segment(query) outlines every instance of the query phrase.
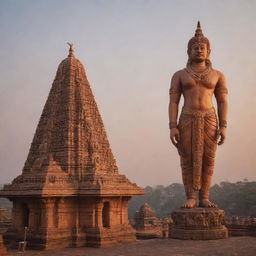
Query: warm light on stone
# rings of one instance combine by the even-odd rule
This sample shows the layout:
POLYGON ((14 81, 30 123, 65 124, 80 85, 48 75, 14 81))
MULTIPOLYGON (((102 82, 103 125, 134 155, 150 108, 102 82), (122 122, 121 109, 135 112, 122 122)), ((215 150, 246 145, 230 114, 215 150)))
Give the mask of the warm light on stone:
POLYGON ((29 247, 46 249, 75 246, 102 246, 135 241, 135 230, 129 225, 127 210, 128 200, 134 195, 140 195, 145 192, 135 184, 130 182, 124 175, 120 175, 110 147, 100 114, 85 73, 84 67, 79 60, 74 57, 72 43, 70 47, 69 56, 60 63, 46 103, 36 130, 22 174, 13 180, 12 184, 5 185, 0 195, 8 198, 13 201, 13 210, 12 214, 13 228, 9 229, 5 236, 7 242, 17 244, 16 241, 23 240, 24 228, 28 226, 27 238, 29 247))

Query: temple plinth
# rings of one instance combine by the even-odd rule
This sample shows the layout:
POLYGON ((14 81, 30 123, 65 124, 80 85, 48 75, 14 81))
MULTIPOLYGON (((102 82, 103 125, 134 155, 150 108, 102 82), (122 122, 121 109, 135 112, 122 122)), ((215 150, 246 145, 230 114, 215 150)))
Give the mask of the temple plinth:
POLYGON ((120 243, 135 241, 135 230, 129 225, 127 212, 128 200, 134 195, 140 195, 145 192, 135 184, 130 182, 124 175, 119 174, 117 165, 111 150, 100 114, 83 67, 80 61, 74 57, 72 44, 70 44, 69 57, 63 60, 59 66, 47 100, 38 125, 21 175, 14 179, 11 184, 5 185, 0 195, 13 200, 13 210, 12 214, 13 226, 5 235, 5 240, 16 244, 24 238, 24 227, 28 227, 27 234, 28 247, 40 248, 45 249, 75 246, 93 246, 97 247, 120 243))

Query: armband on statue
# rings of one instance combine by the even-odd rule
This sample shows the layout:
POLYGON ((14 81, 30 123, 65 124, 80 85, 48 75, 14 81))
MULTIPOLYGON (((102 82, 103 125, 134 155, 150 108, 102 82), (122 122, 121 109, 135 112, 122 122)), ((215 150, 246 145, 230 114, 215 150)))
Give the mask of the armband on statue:
POLYGON ((180 90, 176 88, 170 88, 169 92, 170 96, 172 94, 180 94, 180 90))
POLYGON ((228 89, 226 88, 216 88, 215 90, 215 94, 218 94, 216 95, 221 94, 228 94, 228 89))

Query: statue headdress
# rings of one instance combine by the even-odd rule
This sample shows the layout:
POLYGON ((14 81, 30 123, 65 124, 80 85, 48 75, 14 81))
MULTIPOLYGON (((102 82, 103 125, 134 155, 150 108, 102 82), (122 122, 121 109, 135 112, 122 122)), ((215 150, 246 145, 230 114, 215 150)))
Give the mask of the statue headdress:
MULTIPOLYGON (((195 33, 194 37, 191 38, 188 43, 188 47, 187 49, 188 55, 191 50, 191 48, 194 44, 199 43, 205 43, 207 46, 207 48, 210 52, 210 42, 207 37, 205 37, 203 33, 201 28, 200 21, 198 21, 196 31, 195 29, 195 33)), ((209 59, 205 60, 210 64, 211 63, 209 59)), ((190 62, 190 59, 187 61, 190 62)))

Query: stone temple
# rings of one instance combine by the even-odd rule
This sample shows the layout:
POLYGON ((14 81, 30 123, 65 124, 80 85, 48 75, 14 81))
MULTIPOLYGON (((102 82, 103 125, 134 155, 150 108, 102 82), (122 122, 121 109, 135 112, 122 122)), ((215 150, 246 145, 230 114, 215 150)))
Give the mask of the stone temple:
POLYGON ((118 168, 110 147, 100 114, 85 73, 84 67, 79 60, 74 57, 72 45, 70 45, 69 55, 60 64, 34 136, 22 173, 12 181, 10 185, 5 185, 0 195, 10 199, 13 203, 13 210, 12 214, 13 224, 4 237, 7 242, 16 243, 23 240, 24 228, 28 227, 27 235, 28 247, 46 249, 65 247, 92 246, 97 247, 120 243, 131 242, 135 240, 135 231, 130 225, 128 219, 128 200, 134 195, 141 195, 145 192, 135 184, 130 182, 125 176, 118 173, 118 168))

